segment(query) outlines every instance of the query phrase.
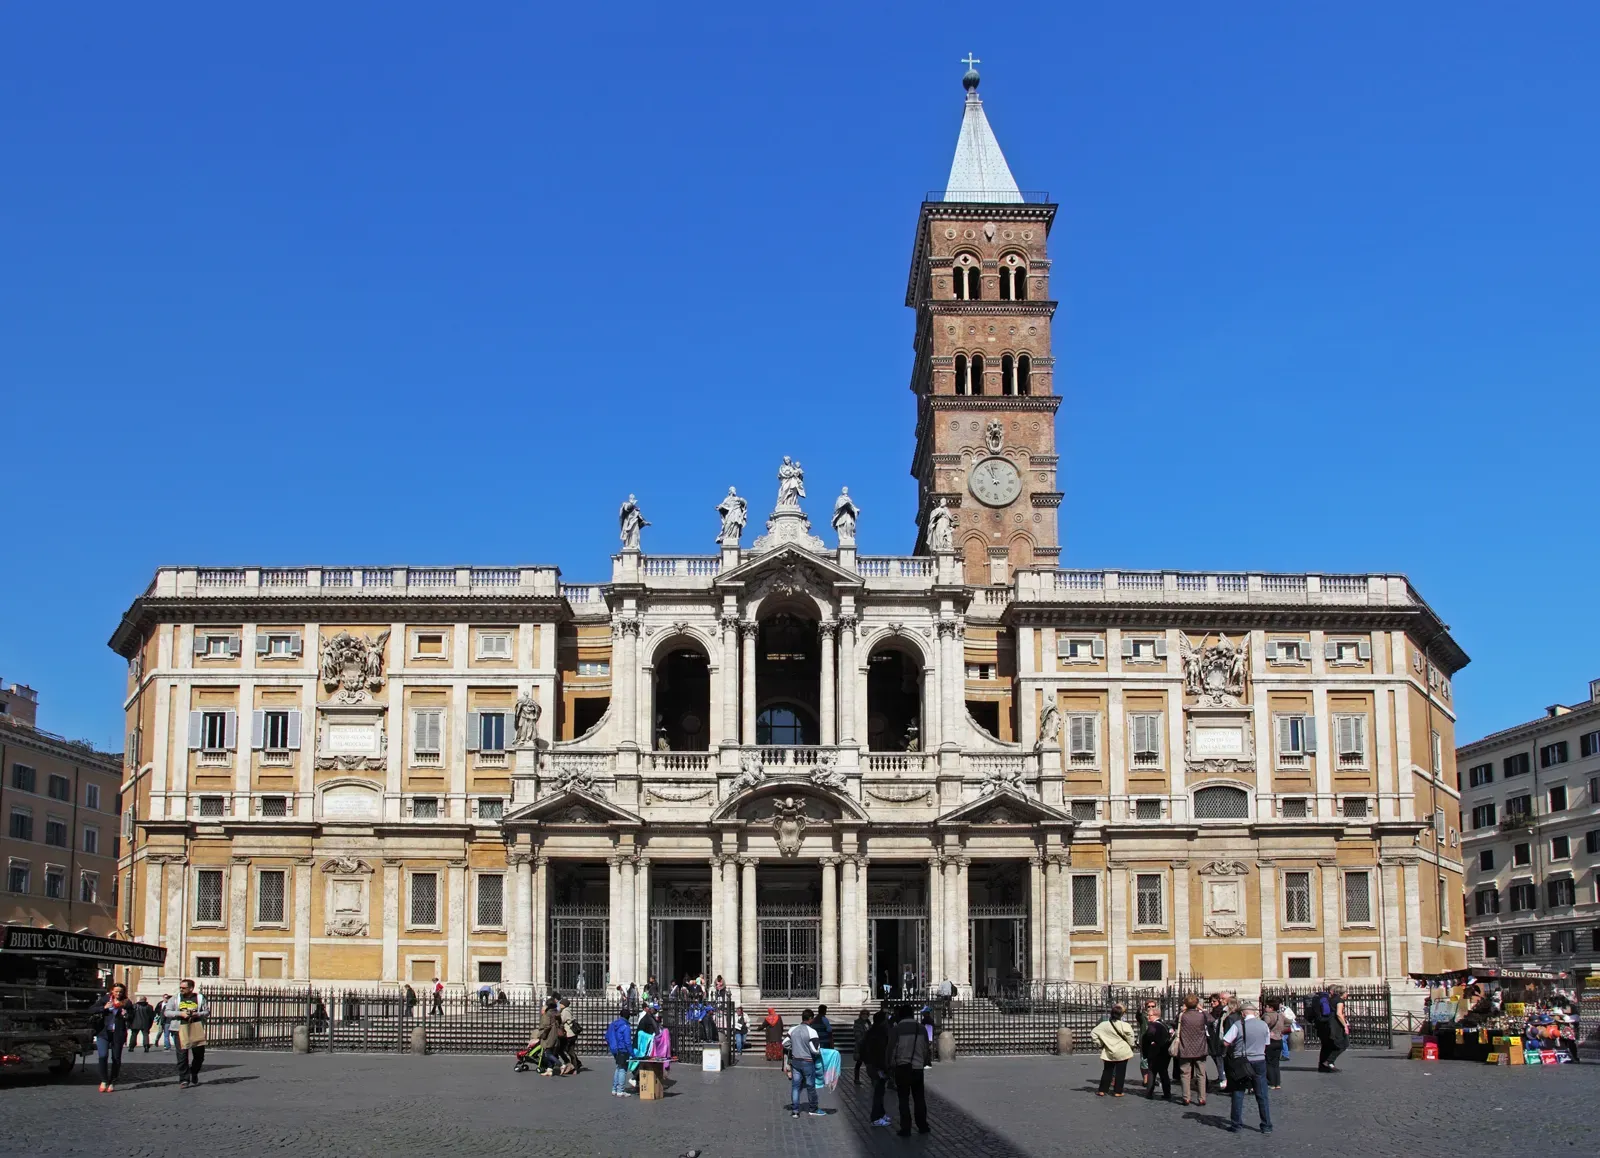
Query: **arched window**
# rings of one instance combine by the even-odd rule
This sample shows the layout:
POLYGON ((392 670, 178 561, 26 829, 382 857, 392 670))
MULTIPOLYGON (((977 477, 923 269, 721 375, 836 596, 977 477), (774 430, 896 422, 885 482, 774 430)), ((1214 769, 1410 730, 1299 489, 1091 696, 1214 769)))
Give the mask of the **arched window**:
POLYGON ((756 741, 758 745, 795 746, 814 742, 805 720, 795 708, 784 705, 774 705, 763 710, 758 714, 756 724, 756 741))
POLYGON ((1194 819, 1247 819, 1249 815, 1247 792, 1240 788, 1224 785, 1214 785, 1199 789, 1194 794, 1194 819))
POLYGON ((972 355, 970 366, 969 394, 981 396, 984 392, 984 358, 980 355, 972 355))
POLYGON ((1002 382, 1002 394, 1008 396, 1016 394, 1016 370, 1014 357, 1009 353, 1002 356, 1001 370, 1002 382))
POLYGON ((965 395, 969 393, 969 373, 968 360, 966 354, 957 354, 954 361, 955 375, 955 394, 960 395, 965 395))
POLYGON ((960 253, 953 260, 952 282, 954 297, 959 300, 978 300, 981 296, 981 263, 972 253, 960 253))
POLYGON ((1027 354, 1020 354, 1017 360, 1016 383, 1016 394, 1025 396, 1031 394, 1031 357, 1027 354))
POLYGON ((999 277, 1000 297, 1004 300, 1014 300, 1021 301, 1027 299, 1027 268, 1023 259, 1018 254, 1008 254, 1001 260, 999 277))

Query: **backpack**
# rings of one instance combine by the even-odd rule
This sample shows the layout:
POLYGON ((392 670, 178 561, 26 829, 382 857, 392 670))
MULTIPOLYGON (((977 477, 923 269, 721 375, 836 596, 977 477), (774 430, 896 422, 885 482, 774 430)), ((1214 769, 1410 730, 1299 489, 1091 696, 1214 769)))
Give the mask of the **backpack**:
POLYGON ((1330 992, 1324 990, 1317 993, 1313 999, 1314 1015, 1316 1019, 1324 1021, 1330 1020, 1334 1014, 1333 1005, 1330 992))

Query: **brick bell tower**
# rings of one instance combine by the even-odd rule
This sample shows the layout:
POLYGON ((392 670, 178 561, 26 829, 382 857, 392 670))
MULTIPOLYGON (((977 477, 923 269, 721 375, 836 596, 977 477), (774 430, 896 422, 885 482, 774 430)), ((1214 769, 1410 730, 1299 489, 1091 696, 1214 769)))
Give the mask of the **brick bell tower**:
POLYGON ((1013 568, 1057 565, 1060 555, 1054 419, 1060 400, 1054 393, 1050 324, 1057 305, 1050 297, 1047 239, 1057 208, 1044 193, 1020 191, 989 125, 978 92, 977 61, 969 56, 963 121, 946 189, 929 193, 919 212, 906 303, 917 311, 911 388, 919 401, 912 473, 919 482, 918 551, 925 550, 929 511, 942 499, 955 513, 954 544, 969 584, 1009 583, 1013 568))

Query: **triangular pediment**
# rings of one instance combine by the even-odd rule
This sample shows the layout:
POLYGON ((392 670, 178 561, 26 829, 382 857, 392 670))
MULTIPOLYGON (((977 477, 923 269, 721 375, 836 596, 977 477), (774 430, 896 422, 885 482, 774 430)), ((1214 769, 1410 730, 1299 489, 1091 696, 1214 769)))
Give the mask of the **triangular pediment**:
POLYGON ((936 823, 941 826, 962 825, 1029 825, 1072 826, 1074 822, 1070 815, 1010 788, 1000 788, 975 800, 964 803, 939 817, 936 823))
POLYGON ((504 817, 501 822, 504 827, 535 823, 543 825, 573 824, 638 826, 643 824, 641 817, 593 793, 577 789, 556 792, 516 809, 504 817))
POLYGON ((716 585, 742 585, 748 590, 769 589, 778 594, 794 594, 804 591, 823 593, 831 591, 837 585, 860 587, 862 583, 860 575, 839 566, 830 559, 794 545, 784 545, 743 561, 737 566, 718 575, 716 585))

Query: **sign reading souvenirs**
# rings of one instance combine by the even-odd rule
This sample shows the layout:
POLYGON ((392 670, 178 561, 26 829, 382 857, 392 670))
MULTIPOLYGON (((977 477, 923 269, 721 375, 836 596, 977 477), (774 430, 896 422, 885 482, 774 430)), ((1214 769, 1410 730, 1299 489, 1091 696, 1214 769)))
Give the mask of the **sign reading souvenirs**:
POLYGON ((38 929, 24 926, 8 925, 3 927, 3 937, 0 941, 0 952, 10 953, 60 956, 119 964, 160 966, 166 961, 167 949, 137 942, 95 937, 62 931, 38 929))

